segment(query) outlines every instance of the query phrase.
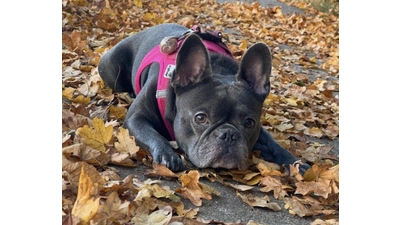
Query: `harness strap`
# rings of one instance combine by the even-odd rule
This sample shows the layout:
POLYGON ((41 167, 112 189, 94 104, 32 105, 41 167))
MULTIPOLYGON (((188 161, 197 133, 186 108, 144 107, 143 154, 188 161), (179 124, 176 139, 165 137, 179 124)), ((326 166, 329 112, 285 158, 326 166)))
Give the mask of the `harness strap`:
MULTIPOLYGON (((166 106, 166 92, 175 67, 175 61, 178 50, 170 54, 163 54, 160 50, 160 45, 157 45, 145 56, 140 65, 136 74, 135 79, 135 91, 137 96, 141 90, 141 76, 144 69, 148 66, 153 63, 159 63, 159 72, 156 95, 158 107, 160 113, 163 119, 163 121, 169 133, 172 140, 176 140, 172 126, 169 121, 165 118, 166 106)), ((218 42, 212 41, 203 38, 203 42, 208 50, 208 51, 223 54, 233 58, 233 56, 222 41, 218 42)), ((177 49, 179 49, 184 39, 184 37, 178 41, 177 49)), ((195 32, 199 29, 195 27, 191 30, 195 32)))

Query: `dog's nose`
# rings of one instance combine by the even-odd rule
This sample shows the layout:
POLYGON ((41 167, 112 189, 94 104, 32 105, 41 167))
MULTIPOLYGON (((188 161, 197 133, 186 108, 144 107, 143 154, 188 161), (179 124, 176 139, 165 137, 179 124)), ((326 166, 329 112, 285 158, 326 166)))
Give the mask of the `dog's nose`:
POLYGON ((239 135, 238 136, 237 132, 230 130, 232 129, 223 128, 225 129, 220 129, 216 132, 216 136, 220 139, 228 141, 236 141, 238 139, 239 135))

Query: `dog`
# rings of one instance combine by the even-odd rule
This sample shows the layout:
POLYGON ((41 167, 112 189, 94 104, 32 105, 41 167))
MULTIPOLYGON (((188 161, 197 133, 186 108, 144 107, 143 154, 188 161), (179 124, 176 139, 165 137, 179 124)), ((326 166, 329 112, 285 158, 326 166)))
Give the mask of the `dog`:
MULTIPOLYGON (((98 71, 107 86, 111 87, 114 92, 129 92, 135 99, 129 108, 123 125, 135 139, 140 147, 149 151, 154 162, 165 165, 173 171, 182 171, 184 167, 182 160, 168 142, 174 140, 192 164, 199 168, 219 168, 244 170, 248 168, 250 151, 259 150, 264 160, 287 166, 299 160, 287 150, 280 146, 262 126, 260 122, 263 104, 270 91, 271 54, 267 45, 261 42, 253 45, 246 51, 240 62, 236 61, 222 40, 220 32, 203 31, 197 26, 189 30, 178 24, 162 24, 145 29, 122 40, 103 55, 99 62, 98 71)), ((311 166, 300 163, 300 169, 303 173, 311 166)))

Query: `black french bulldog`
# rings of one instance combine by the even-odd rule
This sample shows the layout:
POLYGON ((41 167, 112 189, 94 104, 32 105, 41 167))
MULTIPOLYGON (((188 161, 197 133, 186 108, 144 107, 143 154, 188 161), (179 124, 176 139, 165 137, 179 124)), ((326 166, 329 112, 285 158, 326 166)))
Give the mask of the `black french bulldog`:
MULTIPOLYGON (((222 42, 219 35, 208 32, 199 32, 200 29, 189 30, 183 26, 176 24, 162 24, 144 30, 124 39, 105 54, 101 59, 98 66, 99 73, 106 84, 116 92, 130 92, 135 98, 125 118, 124 125, 135 138, 139 146, 150 151, 154 162, 163 164, 174 171, 184 170, 181 158, 173 150, 168 141, 175 139, 179 148, 186 154, 191 162, 199 168, 247 169, 250 150, 261 150, 261 155, 265 160, 288 166, 298 160, 287 150, 281 147, 260 124, 263 103, 270 91, 271 56, 269 48, 263 43, 256 43, 248 49, 240 63, 235 60, 222 42), (156 90, 160 83, 159 75, 166 77, 165 90, 156 90), (164 55, 162 56, 146 55, 150 52, 164 55), (164 103, 167 109, 160 109, 164 103), (160 98, 166 102, 160 104, 160 98)), ((302 173, 310 167, 306 163, 300 166, 302 173)))

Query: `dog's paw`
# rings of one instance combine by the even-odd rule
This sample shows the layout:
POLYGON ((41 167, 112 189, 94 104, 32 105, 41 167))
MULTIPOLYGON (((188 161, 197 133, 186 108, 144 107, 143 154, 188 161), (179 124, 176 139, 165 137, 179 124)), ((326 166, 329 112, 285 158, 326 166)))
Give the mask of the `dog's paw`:
POLYGON ((154 156, 153 161, 159 164, 162 164, 169 168, 171 171, 176 172, 182 171, 184 168, 182 160, 176 153, 165 153, 163 154, 158 154, 154 156))
POLYGON ((302 163, 304 164, 300 164, 299 167, 299 171, 303 176, 304 174, 307 170, 311 168, 311 166, 306 163, 302 163))

